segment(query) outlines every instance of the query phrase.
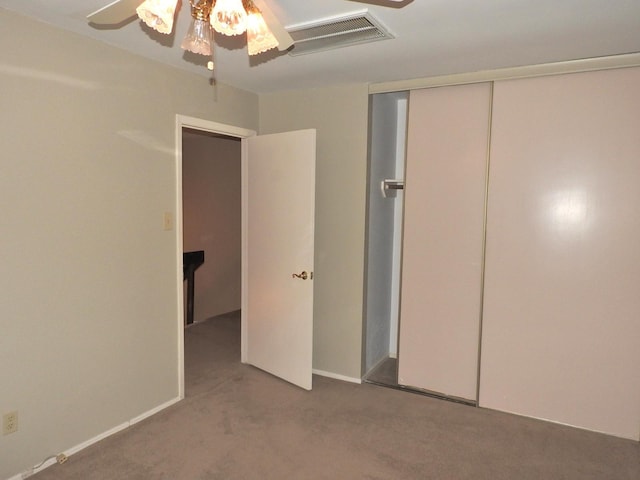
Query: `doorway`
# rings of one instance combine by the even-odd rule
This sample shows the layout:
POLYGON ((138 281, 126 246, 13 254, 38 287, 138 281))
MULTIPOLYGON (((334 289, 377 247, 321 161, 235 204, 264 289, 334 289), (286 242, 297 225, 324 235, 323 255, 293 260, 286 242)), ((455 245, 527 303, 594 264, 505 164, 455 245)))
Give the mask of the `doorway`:
MULTIPOLYGON (((217 123, 205 120, 181 115, 177 115, 175 132, 176 158, 176 192, 175 221, 176 246, 176 261, 177 271, 183 271, 183 253, 185 251, 184 234, 183 172, 183 137, 186 130, 192 135, 212 138, 214 143, 218 139, 224 139, 229 142, 238 141, 256 135, 255 131, 217 123)), ((185 398, 185 362, 184 339, 185 309, 185 287, 182 281, 177 286, 177 322, 178 380, 179 398, 185 398)), ((240 195, 245 191, 246 179, 241 176, 240 183, 240 195)), ((241 325, 241 335, 245 335, 245 327, 241 325)), ((237 159, 239 165, 242 161, 242 154, 237 159)), ((244 338, 241 343, 244 350, 244 338)), ((245 213, 241 211, 241 216, 245 213)), ((188 249, 191 245, 186 245, 188 249)), ((241 245, 241 250, 245 247, 241 245)), ((244 323, 244 318, 240 321, 244 323)), ((205 139, 205 143, 209 141, 205 139)))
MULTIPOLYGON (((176 272, 182 270, 183 260, 182 143, 183 128, 190 128, 241 139, 241 255, 240 360, 310 391, 312 376, 314 220, 316 140, 316 130, 310 129, 259 136, 253 131, 178 115, 176 121, 176 272), (258 304, 266 299, 272 299, 267 308, 258 304), (269 334, 261 334, 266 328, 269 334)), ((181 281, 177 288, 177 336, 179 397, 184 398, 185 373, 184 356, 184 289, 181 281)))
POLYGON ((216 316, 240 310, 241 296, 241 146, 239 138, 183 127, 182 161, 183 231, 183 247, 186 258, 200 252, 204 260, 185 280, 185 290, 191 286, 192 299, 185 291, 187 309, 187 325, 203 321, 216 316))

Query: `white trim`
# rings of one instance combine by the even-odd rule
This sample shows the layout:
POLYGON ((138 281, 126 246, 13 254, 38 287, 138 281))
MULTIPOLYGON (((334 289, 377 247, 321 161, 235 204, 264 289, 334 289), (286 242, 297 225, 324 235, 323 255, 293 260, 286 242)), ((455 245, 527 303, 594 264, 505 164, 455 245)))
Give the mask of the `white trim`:
MULTIPOLYGON (((256 131, 193 117, 177 114, 176 119, 175 142, 175 168, 176 182, 175 189, 176 193, 175 206, 176 262, 178 275, 176 276, 177 310, 176 315, 177 319, 178 339, 178 390, 180 399, 184 398, 185 392, 184 367, 184 290, 182 278, 183 250, 183 214, 182 191, 182 128, 189 128, 243 139, 257 135, 256 131)), ((245 362, 246 356, 246 263, 247 258, 246 241, 246 225, 247 220, 245 195, 247 190, 246 161, 245 142, 242 142, 241 153, 242 171, 241 186, 242 204, 241 208, 242 224, 241 242, 242 246, 241 261, 242 265, 241 278, 242 289, 241 298, 241 360, 245 362)))
POLYGON ((131 421, 125 422, 95 436, 88 440, 70 448, 63 453, 68 456, 72 455, 102 440, 127 428, 131 425, 131 421))
POLYGON ((182 127, 190 128, 203 131, 240 138, 245 138, 257 135, 255 130, 248 129, 234 126, 198 118, 177 114, 175 119, 180 123, 182 127))
POLYGON ((640 66, 640 53, 630 53, 626 54, 541 64, 481 71, 421 78, 370 84, 369 89, 370 94, 409 90, 424 88, 503 80, 582 72, 629 67, 640 66))
POLYGON ((249 182, 248 177, 248 149, 247 142, 243 140, 241 143, 241 363, 248 363, 248 327, 247 323, 248 307, 248 229, 249 225, 248 220, 248 186, 249 182))
POLYGON ((360 378, 350 377, 335 373, 321 370, 313 369, 312 373, 317 375, 330 378, 357 384, 362 384, 362 380, 360 378))
POLYGON ((135 417, 129 421, 129 425, 133 425, 138 423, 150 417, 171 406, 177 403, 183 399, 179 397, 173 399, 166 402, 135 417))
POLYGON ((184 283, 179 280, 183 278, 180 274, 183 270, 183 223, 182 200, 182 130, 186 120, 179 115, 176 115, 175 142, 175 188, 176 196, 175 205, 174 224, 176 247, 177 254, 175 259, 176 263, 176 305, 177 309, 176 313, 178 326, 177 331, 177 347, 178 357, 177 361, 178 397, 182 400, 185 396, 185 389, 184 340, 184 283))
MULTIPOLYGON (((68 457, 92 445, 125 429, 173 405, 181 400, 180 396, 175 398, 164 403, 145 412, 140 415, 118 425, 88 440, 61 452, 68 457)), ((42 464, 37 467, 32 467, 22 472, 11 477, 7 480, 23 480, 30 477, 56 463, 57 463, 55 456, 53 455, 42 464)))

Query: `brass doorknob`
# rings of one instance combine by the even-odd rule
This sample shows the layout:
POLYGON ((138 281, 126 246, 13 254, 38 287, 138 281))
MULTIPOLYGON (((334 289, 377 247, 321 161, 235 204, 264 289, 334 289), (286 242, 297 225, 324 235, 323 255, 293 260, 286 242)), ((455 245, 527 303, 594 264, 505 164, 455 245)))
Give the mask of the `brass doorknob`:
POLYGON ((309 278, 313 278, 313 273, 309 274, 305 271, 303 271, 299 274, 293 273, 292 276, 292 278, 298 278, 303 280, 307 280, 309 278))

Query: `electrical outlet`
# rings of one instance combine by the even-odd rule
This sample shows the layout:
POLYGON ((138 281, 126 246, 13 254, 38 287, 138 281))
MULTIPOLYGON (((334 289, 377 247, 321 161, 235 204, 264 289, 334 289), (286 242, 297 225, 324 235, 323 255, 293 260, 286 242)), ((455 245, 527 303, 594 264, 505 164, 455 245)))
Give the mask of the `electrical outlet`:
POLYGON ((7 435, 18 431, 18 414, 17 410, 12 412, 9 412, 3 415, 3 435, 7 435))

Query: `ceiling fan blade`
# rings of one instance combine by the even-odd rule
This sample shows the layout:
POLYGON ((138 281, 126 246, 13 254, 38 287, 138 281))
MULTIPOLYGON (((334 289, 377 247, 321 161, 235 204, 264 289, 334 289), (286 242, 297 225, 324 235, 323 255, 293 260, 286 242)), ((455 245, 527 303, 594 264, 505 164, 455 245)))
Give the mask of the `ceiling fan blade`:
POLYGON ((278 50, 284 51, 290 48, 294 43, 293 39, 269 8, 265 0, 254 0, 255 5, 259 8, 266 23, 273 34, 279 42, 278 50))
POLYGON ((90 23, 102 25, 111 25, 120 23, 135 15, 136 15, 136 8, 141 4, 143 0, 116 0, 111 3, 88 15, 87 18, 90 23))

